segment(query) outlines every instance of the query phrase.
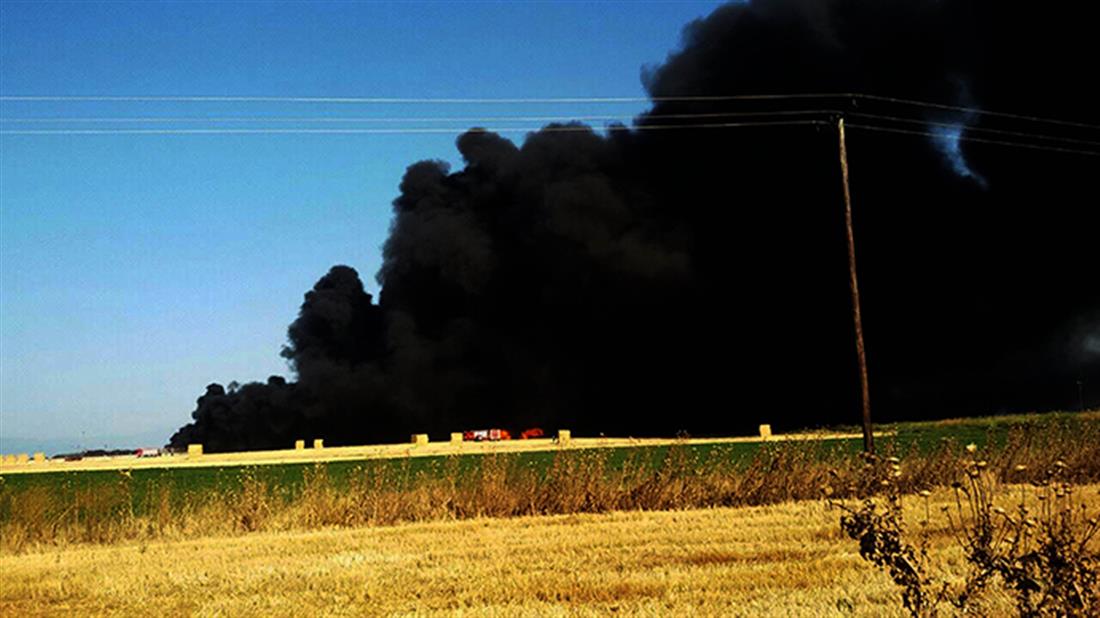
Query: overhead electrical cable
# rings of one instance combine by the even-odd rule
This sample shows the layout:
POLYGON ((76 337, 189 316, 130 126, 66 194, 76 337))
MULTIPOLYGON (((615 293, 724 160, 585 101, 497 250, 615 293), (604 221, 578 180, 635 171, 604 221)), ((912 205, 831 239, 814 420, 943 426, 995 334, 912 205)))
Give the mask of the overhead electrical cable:
POLYGON ((1056 124, 1066 126, 1096 130, 1100 131, 1100 125, 1031 115, 986 110, 979 108, 953 105, 868 94, 857 94, 853 97, 869 100, 902 104, 973 114, 985 115, 1034 122, 1056 124))
MULTIPOLYGON (((1096 151, 1024 142, 1019 140, 1036 140, 1100 148, 1100 142, 1063 136, 979 126, 966 122, 947 122, 834 108, 790 110, 639 114, 630 119, 614 115, 564 116, 498 115, 494 116, 392 117, 261 116, 231 117, 162 117, 0 118, 0 122, 25 124, 44 123, 209 123, 240 123, 273 122, 310 124, 323 123, 548 122, 568 123, 599 120, 616 122, 601 128, 606 131, 655 131, 829 124, 822 116, 844 116, 881 122, 848 124, 853 128, 899 134, 917 135, 963 141, 1075 154, 1098 155, 1096 151), (722 118, 759 118, 755 121, 648 124, 644 121, 693 120, 715 120, 722 118), (946 128, 951 131, 923 131, 883 126, 882 122, 946 128), (990 139, 979 134, 1007 136, 1016 140, 990 139), (797 120, 771 120, 792 117, 803 117, 797 120), (630 120, 641 120, 640 124, 625 124, 630 120)), ((286 128, 274 127, 252 128, 213 127, 195 128, 66 128, 57 129, 2 129, 0 135, 263 135, 451 134, 468 132, 470 127, 322 128, 286 128)), ((1015 114, 1011 114, 873 95, 838 95, 796 94, 792 95, 737 95, 729 97, 666 97, 665 100, 752 100, 786 98, 817 98, 842 96, 987 114, 995 117, 1093 128, 1093 125, 1015 114)), ((588 132, 602 129, 580 125, 564 124, 538 127, 528 126, 504 126, 481 129, 497 133, 540 132, 588 132)), ((410 99, 401 101, 431 102, 476 101, 509 102, 557 102, 626 100, 622 98, 603 97, 583 99, 410 99)), ((170 100, 301 100, 296 98, 254 97, 174 97, 170 100)), ((47 99, 84 100, 165 100, 161 97, 51 97, 47 99)), ((48 97, 0 97, 0 100, 39 100, 48 97)), ((398 101, 394 99, 354 99, 358 101, 398 101)))
MULTIPOLYGON (((439 128, 404 127, 400 128, 326 129, 269 128, 251 129, 216 128, 210 129, 58 129, 0 130, 0 135, 204 135, 293 134, 326 134, 331 135, 348 134, 440 134, 469 132, 471 128, 439 128)), ((602 128, 609 131, 644 131, 736 128, 778 126, 823 125, 828 124, 823 120, 791 120, 787 121, 773 121, 663 125, 646 125, 633 127, 613 125, 602 128)), ((489 133, 528 132, 592 132, 598 130, 587 126, 566 126, 540 127, 506 127, 484 128, 479 130, 489 133)))
POLYGON ((894 122, 934 126, 964 129, 966 133, 981 132, 993 134, 1046 140, 1100 147, 1100 141, 1086 140, 1037 133, 1013 131, 982 127, 964 123, 940 122, 886 115, 855 112, 836 112, 845 116, 882 120, 894 122))
POLYGON ((899 134, 916 135, 942 138, 946 137, 963 141, 1047 151, 1094 156, 1100 156, 1100 151, 1094 151, 1056 147, 1047 145, 1040 145, 982 138, 963 135, 952 135, 945 132, 937 133, 862 124, 846 123, 846 127, 866 130, 899 134))
POLYGON ((429 97, 321 97, 269 96, 229 96, 211 95, 171 96, 45 95, 32 95, 0 96, 0 101, 19 102, 169 102, 192 103, 328 103, 361 104, 564 104, 588 103, 599 104, 665 102, 716 102, 720 101, 831 98, 853 96, 845 94, 811 93, 791 94, 732 95, 724 96, 681 96, 659 97, 635 96, 573 97, 476 97, 472 98, 450 97, 437 98, 429 97))
MULTIPOLYGON (((151 123, 200 122, 229 123, 280 122, 309 124, 346 122, 355 123, 393 123, 398 122, 421 123, 448 122, 572 122, 602 120, 625 120, 617 116, 480 116, 458 117, 275 117, 254 116, 209 118, 199 117, 174 118, 160 117, 110 118, 0 118, 0 122, 28 123, 51 122, 89 123, 151 123)), ((830 109, 666 114, 646 115, 647 120, 677 120, 760 117, 823 116, 843 116, 935 127, 942 127, 965 131, 968 141, 973 141, 972 134, 981 133, 1100 147, 1100 141, 1085 140, 1045 134, 989 128, 960 123, 942 122, 888 115, 830 109)), ((190 134, 375 134, 462 133, 470 128, 426 128, 418 127, 386 129, 302 129, 279 128, 239 129, 221 127, 193 129, 170 128, 142 129, 112 128, 108 129, 68 128, 61 129, 26 129, 0 130, 0 134, 25 135, 190 134)), ((673 125, 611 125, 603 128, 609 130, 664 130, 678 128, 720 128, 754 123, 712 123, 673 125)), ((523 126, 486 129, 496 132, 562 131, 586 131, 588 127, 529 127, 523 126)), ((947 133, 931 133, 942 138, 947 133)))
POLYGON ((452 97, 331 97, 191 95, 187 96, 120 96, 96 95, 0 95, 0 102, 103 102, 126 103, 132 102, 155 103, 327 103, 352 104, 417 104, 462 105, 571 104, 670 103, 795 100, 816 99, 843 99, 871 101, 1006 118, 1022 121, 1053 124, 1095 130, 1100 130, 1100 125, 1068 120, 911 99, 881 95, 851 92, 847 93, 804 93, 725 95, 643 96, 569 97, 474 97, 470 98, 452 97))
MULTIPOLYGON (((564 115, 546 116, 478 116, 402 117, 351 117, 329 116, 293 117, 267 116, 204 117, 160 117, 154 116, 113 118, 109 117, 45 117, 31 118, 27 117, 11 118, 0 117, 0 122, 21 123, 46 123, 61 122, 84 123, 114 122, 123 123, 184 122, 215 122, 220 123, 243 122, 298 122, 307 123, 350 122, 356 123, 421 122, 553 122, 634 120, 639 114, 628 116, 621 115, 575 116, 564 115)), ((801 110, 667 114, 646 114, 645 118, 670 119, 686 119, 732 117, 791 116, 838 113, 838 110, 813 109, 801 110)))

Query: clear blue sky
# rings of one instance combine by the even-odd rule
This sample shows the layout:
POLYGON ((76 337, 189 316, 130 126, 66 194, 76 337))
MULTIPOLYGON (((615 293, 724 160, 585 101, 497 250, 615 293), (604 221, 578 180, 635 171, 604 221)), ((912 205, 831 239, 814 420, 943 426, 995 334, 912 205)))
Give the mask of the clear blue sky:
MULTIPOLYGON (((196 398, 209 382, 248 381, 289 373, 278 353, 305 291, 335 263, 356 266, 372 291, 398 182, 407 164, 429 157, 457 162, 452 135, 20 135, 0 134, 0 447, 2 451, 159 444, 188 419, 196 398)), ((238 95, 242 96, 475 97, 641 96, 640 67, 659 62, 677 45, 683 24, 712 10, 719 2, 74 2, 28 3, 5 1, 0 4, 0 95, 117 96, 238 95)), ((644 105, 368 105, 304 103, 34 102, 0 101, 0 130, 211 127, 212 122, 24 122, 33 118, 405 117, 618 114, 626 121, 644 105)), ((304 123, 241 121, 216 125, 227 128, 316 128, 506 125, 499 122, 304 123)))

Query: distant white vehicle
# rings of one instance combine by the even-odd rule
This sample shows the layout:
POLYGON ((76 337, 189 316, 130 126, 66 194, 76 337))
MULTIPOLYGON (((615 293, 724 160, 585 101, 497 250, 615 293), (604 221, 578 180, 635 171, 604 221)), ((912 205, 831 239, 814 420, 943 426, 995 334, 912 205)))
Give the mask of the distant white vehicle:
POLYGON ((157 448, 139 448, 136 452, 136 456, 140 458, 147 457, 156 457, 161 455, 162 453, 161 449, 157 448))
POLYGON ((463 439, 467 441, 490 441, 511 440, 511 435, 507 430, 496 428, 491 429, 477 430, 468 430, 463 433, 463 439))

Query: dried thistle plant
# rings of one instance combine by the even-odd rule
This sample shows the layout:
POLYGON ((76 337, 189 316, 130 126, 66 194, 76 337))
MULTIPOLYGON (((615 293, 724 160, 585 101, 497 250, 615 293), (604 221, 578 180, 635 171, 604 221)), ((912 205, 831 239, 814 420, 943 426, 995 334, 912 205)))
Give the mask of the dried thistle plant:
MULTIPOLYGON (((1074 499, 1076 488, 1066 480, 1068 466, 1059 459, 1028 486, 1020 483, 1015 505, 1007 510, 993 502, 998 489, 998 476, 979 455, 976 445, 970 444, 951 485, 955 507, 943 506, 950 533, 966 558, 967 572, 962 582, 953 585, 944 574, 934 572, 927 550, 930 515, 927 489, 918 492, 925 502, 925 515, 915 542, 909 541, 901 504, 900 460, 866 455, 867 487, 878 488, 853 506, 830 498, 830 504, 842 510, 841 529, 860 544, 860 556, 887 572, 900 588, 902 605, 915 617, 935 616, 945 602, 960 611, 972 610, 975 599, 992 585, 999 584, 1013 599, 1020 616, 1100 616, 1100 594, 1097 590, 1100 554, 1090 546, 1100 527, 1097 516, 1086 513, 1084 504, 1074 499)), ((1021 463, 1008 472, 1009 477, 1037 478, 1021 463)))

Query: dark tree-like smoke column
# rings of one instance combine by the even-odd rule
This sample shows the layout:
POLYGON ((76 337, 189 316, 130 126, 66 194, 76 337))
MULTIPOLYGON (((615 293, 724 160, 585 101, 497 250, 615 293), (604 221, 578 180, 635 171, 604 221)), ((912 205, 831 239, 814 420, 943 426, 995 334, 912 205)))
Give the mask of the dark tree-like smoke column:
MULTIPOLYGON (((561 124, 530 135, 520 144, 474 129, 456 140, 465 167, 452 173, 442 162, 426 161, 409 166, 394 204, 395 219, 378 278, 383 292, 375 305, 352 268, 337 265, 307 294, 284 351, 298 381, 208 388, 188 425, 171 438, 174 445, 202 442, 211 450, 285 447, 297 438, 322 437, 332 444, 404 439, 412 431, 440 433, 476 426, 545 426, 611 434, 731 433, 768 421, 780 427, 858 420, 840 190, 833 130, 806 126, 597 132, 561 124)), ((756 110, 823 108, 904 116, 949 124, 948 137, 899 136, 850 130, 849 146, 873 395, 881 419, 1077 406, 1077 380, 1086 382, 1086 403, 1100 403, 1100 288, 1097 284, 1097 158, 958 142, 989 118, 858 99, 757 103, 756 110)), ((642 76, 656 103, 634 128, 670 124, 661 116, 745 111, 743 101, 665 102, 665 97, 771 93, 860 92, 1094 122, 1100 101, 1089 83, 1097 56, 1088 8, 1073 2, 1014 7, 992 1, 763 0, 726 6, 685 28, 683 48, 642 76)), ((1050 126, 998 125, 1036 132, 1057 131, 1050 126)), ((675 123, 714 123, 714 116, 675 123)))

